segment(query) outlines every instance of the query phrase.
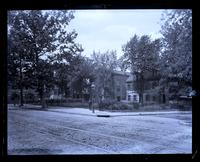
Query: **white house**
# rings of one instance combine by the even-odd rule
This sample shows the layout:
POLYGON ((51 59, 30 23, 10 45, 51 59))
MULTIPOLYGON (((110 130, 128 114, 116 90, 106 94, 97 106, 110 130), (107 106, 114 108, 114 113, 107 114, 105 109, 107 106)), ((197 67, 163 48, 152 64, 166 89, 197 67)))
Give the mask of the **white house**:
POLYGON ((138 103, 139 101, 139 94, 134 90, 134 86, 133 83, 135 83, 136 79, 136 77, 131 74, 130 74, 126 81, 126 90, 127 88, 126 93, 126 98, 127 102, 133 102, 138 103))
POLYGON ((137 92, 132 90, 131 92, 131 90, 127 90, 126 100, 129 102, 132 102, 139 103, 139 94, 137 92))

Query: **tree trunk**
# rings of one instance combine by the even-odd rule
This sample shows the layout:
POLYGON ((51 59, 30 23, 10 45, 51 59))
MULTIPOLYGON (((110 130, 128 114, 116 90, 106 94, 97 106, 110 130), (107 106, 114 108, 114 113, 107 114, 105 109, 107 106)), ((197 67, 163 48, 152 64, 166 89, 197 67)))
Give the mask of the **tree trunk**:
POLYGON ((41 100, 42 104, 41 102, 42 108, 46 108, 47 106, 46 101, 44 96, 43 95, 41 100))
POLYGON ((41 104, 42 108, 47 108, 47 106, 44 94, 42 94, 41 99, 41 104))
POLYGON ((140 93, 139 96, 139 101, 141 104, 142 106, 143 104, 143 93, 140 93))
POLYGON ((40 95, 41 100, 41 104, 42 108, 46 108, 47 106, 45 98, 45 94, 44 87, 42 87, 40 95))
POLYGON ((23 87, 22 82, 23 78, 22 73, 22 62, 21 53, 20 56, 20 106, 23 106, 23 87))
POLYGON ((145 83, 143 73, 141 73, 140 82, 140 89, 141 103, 142 107, 143 105, 143 100, 144 86, 145 83))
POLYGON ((20 86, 20 106, 23 106, 24 105, 23 94, 23 88, 24 87, 20 86))

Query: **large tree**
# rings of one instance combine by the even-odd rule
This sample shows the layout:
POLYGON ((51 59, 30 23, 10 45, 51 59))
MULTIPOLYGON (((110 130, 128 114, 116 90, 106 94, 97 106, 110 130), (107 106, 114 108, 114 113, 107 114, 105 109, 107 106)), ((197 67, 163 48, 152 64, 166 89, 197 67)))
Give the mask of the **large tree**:
MULTIPOLYGON (((190 10, 170 10, 170 12, 165 12, 162 19, 163 23, 161 32, 163 36, 163 40, 164 47, 162 55, 161 64, 163 77, 163 82, 167 83, 171 81, 175 81, 179 83, 175 85, 173 85, 173 90, 170 91, 172 97, 178 97, 179 95, 183 95, 189 88, 192 84, 192 11, 190 10)), ((171 88, 172 90, 172 86, 168 88, 170 89, 171 88)))
POLYGON ((28 39, 24 39, 25 32, 23 28, 21 27, 21 23, 19 18, 15 19, 14 18, 17 14, 21 19, 22 15, 17 12, 8 12, 8 42, 7 40, 8 46, 8 56, 7 54, 8 62, 8 82, 10 86, 15 89, 20 89, 20 105, 23 106, 23 90, 25 86, 30 88, 31 84, 27 84, 30 82, 30 78, 26 78, 25 74, 29 74, 27 73, 30 72, 30 62, 32 58, 32 56, 27 54, 30 50, 31 49, 25 48, 28 43, 28 39))
POLYGON ((149 36, 145 35, 140 37, 136 35, 134 35, 122 48, 122 49, 124 53, 123 57, 124 61, 124 64, 129 65, 129 66, 131 70, 132 74, 136 76, 136 85, 134 85, 134 86, 140 97, 140 103, 143 103, 143 97, 146 73, 150 73, 157 72, 159 68, 159 55, 161 44, 159 39, 154 40, 152 41, 149 36))
POLYGON ((117 67, 117 58, 116 51, 108 51, 104 53, 97 52, 93 52, 93 53, 91 57, 92 58, 95 69, 95 85, 96 97, 99 102, 107 96, 105 95, 112 96, 113 92, 112 79, 112 73, 117 67))
MULTIPOLYGON (((30 78, 30 85, 35 86, 38 93, 43 104, 44 98, 44 93, 45 87, 47 87, 50 80, 46 80, 52 77, 44 77, 44 74, 52 75, 52 71, 50 74, 46 72, 53 63, 57 61, 63 62, 67 64, 69 63, 73 56, 82 51, 82 48, 77 44, 74 41, 78 34, 75 31, 69 32, 67 27, 69 23, 74 17, 72 12, 62 10, 56 11, 47 11, 29 10, 24 11, 8 11, 8 37, 11 41, 8 45, 9 48, 12 48, 8 54, 8 59, 10 58, 9 55, 13 55, 13 52, 16 53, 16 60, 20 62, 21 69, 23 69, 23 65, 27 63, 29 64, 29 70, 31 74, 29 72, 30 78), (11 43, 15 44, 15 50, 11 44, 11 43), (25 56, 26 60, 24 59, 22 60, 25 56)), ((22 74, 24 71, 20 70, 22 74)), ((8 66, 8 72, 10 69, 8 66)), ((21 78, 24 75, 20 75, 21 78)))
POLYGON ((86 57, 80 57, 79 59, 79 63, 80 64, 76 65, 76 71, 74 71, 71 81, 71 83, 70 85, 72 90, 76 96, 77 98, 77 95, 82 98, 88 99, 90 91, 91 85, 94 81, 95 77, 95 68, 93 62, 92 64, 92 60, 86 57))

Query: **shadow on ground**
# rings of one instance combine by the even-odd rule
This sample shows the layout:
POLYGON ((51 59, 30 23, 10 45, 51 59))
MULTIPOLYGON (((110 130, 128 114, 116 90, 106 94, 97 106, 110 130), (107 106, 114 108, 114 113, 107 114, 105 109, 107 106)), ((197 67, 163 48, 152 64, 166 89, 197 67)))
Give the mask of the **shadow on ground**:
POLYGON ((27 155, 31 154, 31 155, 35 154, 39 155, 37 154, 50 154, 55 153, 53 154, 57 153, 62 152, 62 150, 56 149, 48 149, 34 148, 24 148, 22 149, 13 149, 8 151, 8 154, 12 154, 15 155, 15 154, 19 155, 19 154, 23 155, 27 155))

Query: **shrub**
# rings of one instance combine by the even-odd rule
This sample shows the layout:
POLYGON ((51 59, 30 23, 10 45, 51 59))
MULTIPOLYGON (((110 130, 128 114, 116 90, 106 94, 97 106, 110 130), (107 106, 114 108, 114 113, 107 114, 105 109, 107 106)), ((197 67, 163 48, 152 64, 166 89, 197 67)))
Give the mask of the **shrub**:
POLYGON ((105 100, 100 103, 99 104, 99 108, 103 110, 103 109, 106 110, 104 109, 111 110, 131 110, 133 109, 133 105, 130 105, 126 103, 119 102, 115 100, 105 100))
POLYGON ((99 103, 99 108, 102 109, 112 109, 112 107, 111 106, 117 102, 114 100, 104 100, 99 103))
POLYGON ((109 105, 108 109, 111 110, 119 110, 120 109, 119 104, 115 103, 111 105, 109 105))
POLYGON ((74 98, 76 99, 72 98, 68 98, 67 97, 66 102, 71 102, 69 103, 74 102, 82 102, 83 99, 78 99, 74 98))
POLYGON ((61 105, 67 101, 64 99, 47 99, 46 101, 48 105, 55 105, 53 106, 57 105, 61 105))
POLYGON ((63 103, 62 106, 69 107, 75 107, 88 108, 89 107, 87 102, 71 102, 69 103, 68 101, 67 103, 63 103))
POLYGON ((134 109, 139 109, 139 103, 134 103, 133 105, 134 109))

